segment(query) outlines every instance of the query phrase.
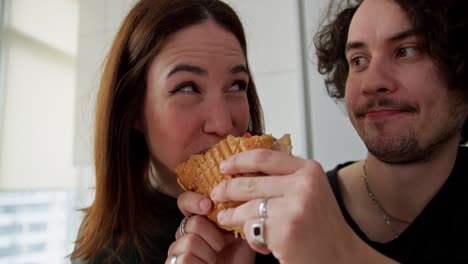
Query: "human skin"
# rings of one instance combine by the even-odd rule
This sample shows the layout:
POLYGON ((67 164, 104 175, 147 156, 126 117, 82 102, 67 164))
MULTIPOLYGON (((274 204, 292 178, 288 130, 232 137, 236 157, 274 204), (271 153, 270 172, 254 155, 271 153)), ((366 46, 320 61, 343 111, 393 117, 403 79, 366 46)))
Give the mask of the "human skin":
POLYGON ((236 136, 243 135, 247 130, 249 122, 249 107, 246 90, 250 77, 247 72, 245 57, 240 45, 235 36, 210 20, 206 20, 200 24, 189 27, 178 32, 171 36, 153 60, 149 69, 146 82, 147 90, 143 110, 143 116, 136 125, 143 131, 158 175, 157 183, 164 187, 163 192, 175 197, 183 190, 176 183, 175 167, 194 154, 199 154, 205 151, 229 134, 236 136))
POLYGON ((360 6, 352 20, 349 31, 346 55, 349 65, 349 72, 346 84, 345 100, 347 109, 351 122, 371 153, 380 160, 391 163, 415 162, 430 158, 439 147, 452 139, 460 130, 466 117, 466 105, 460 95, 450 88, 442 71, 425 50, 424 38, 413 27, 405 12, 392 0, 378 0, 376 1, 366 1, 360 6))

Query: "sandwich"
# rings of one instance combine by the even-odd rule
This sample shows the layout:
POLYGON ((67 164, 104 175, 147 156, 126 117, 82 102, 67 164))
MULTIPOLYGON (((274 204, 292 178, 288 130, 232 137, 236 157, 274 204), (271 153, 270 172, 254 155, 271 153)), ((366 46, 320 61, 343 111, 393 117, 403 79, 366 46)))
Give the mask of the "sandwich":
MULTIPOLYGON (((211 190, 222 181, 234 178, 241 175, 225 175, 219 172, 219 164, 230 156, 244 151, 256 149, 268 149, 287 153, 291 154, 291 144, 290 135, 286 134, 276 141, 271 135, 266 135, 252 136, 248 133, 241 137, 235 137, 230 135, 213 146, 203 154, 193 155, 185 162, 180 164, 176 167, 176 172, 179 185, 185 190, 199 193, 209 198, 211 190)), ((233 201, 229 202, 214 203, 212 210, 207 216, 211 221, 217 224, 221 228, 234 233, 237 238, 238 233, 244 238, 242 227, 221 226, 217 220, 217 215, 220 210, 230 208, 234 208, 245 202, 233 201)), ((258 176, 262 174, 254 174, 258 176)))

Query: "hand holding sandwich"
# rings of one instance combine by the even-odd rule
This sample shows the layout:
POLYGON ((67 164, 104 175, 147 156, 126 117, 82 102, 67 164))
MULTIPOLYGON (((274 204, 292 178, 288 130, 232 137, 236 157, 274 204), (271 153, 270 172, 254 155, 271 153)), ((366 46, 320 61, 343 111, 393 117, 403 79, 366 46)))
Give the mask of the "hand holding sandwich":
MULTIPOLYGON (((181 236, 180 229, 176 233, 176 241, 169 247, 168 256, 178 255, 177 264, 186 263, 196 264, 200 263, 215 264, 231 264, 246 263, 244 264, 254 263, 255 253, 244 239, 236 238, 233 233, 221 229, 213 222, 206 217, 212 210, 212 203, 210 199, 196 192, 183 192, 178 199, 178 206, 188 218, 184 226, 185 235, 181 236)), ((165 263, 170 264, 170 258, 165 263)))
POLYGON ((254 150, 231 157, 221 164, 220 169, 225 174, 240 174, 255 171, 270 175, 265 177, 243 177, 223 182, 212 190, 211 197, 214 201, 225 201, 229 200, 242 201, 249 201, 236 208, 223 211, 218 214, 218 220, 224 225, 242 225, 248 241, 252 248, 264 254, 272 252, 281 263, 309 263, 315 259, 320 263, 331 260, 336 248, 336 241, 344 240, 352 240, 352 236, 342 238, 338 240, 334 237, 350 233, 342 217, 326 178, 324 171, 318 163, 297 158, 281 153, 263 150, 254 150), (266 207, 267 217, 264 221, 264 232, 265 246, 256 242, 251 231, 253 225, 260 221, 259 204, 265 197, 269 198, 266 207), (329 228, 325 226, 335 226, 339 228, 329 228))
POLYGON ((264 254, 271 252, 282 264, 315 263, 377 263, 395 263, 385 257, 377 253, 359 239, 346 223, 333 194, 325 173, 320 164, 314 161, 302 159, 278 152, 266 150, 254 150, 237 154, 229 158, 221 164, 220 169, 223 174, 241 174, 253 172, 261 172, 269 176, 259 177, 240 177, 221 183, 211 191, 211 199, 216 202, 229 201, 247 201, 240 206, 222 211, 218 215, 219 222, 224 225, 242 225, 248 242, 253 249, 264 254), (267 217, 263 220, 264 244, 259 244, 254 237, 252 226, 258 224, 261 218, 259 207, 264 198, 268 198, 265 211, 267 217))
MULTIPOLYGON (((218 162, 218 170, 212 174, 227 176, 222 180, 216 180, 216 187, 202 185, 202 189, 186 184, 184 188, 195 192, 185 192, 178 197, 178 206, 186 216, 190 216, 183 227, 185 235, 176 234, 177 241, 171 245, 168 256, 179 255, 177 263, 254 263, 254 253, 248 246, 256 251, 264 254, 271 253, 282 263, 351 263, 355 261, 361 263, 372 261, 375 256, 382 264, 382 256, 374 254, 372 250, 360 240, 345 222, 331 189, 325 173, 319 163, 294 157, 287 153, 271 149, 262 148, 232 153, 218 162), (219 227, 241 233, 247 240, 235 239, 231 232, 222 231, 219 227), (211 190, 207 195, 206 190, 211 190)), ((189 182, 200 182, 204 179, 196 179, 189 182)))
MULTIPOLYGON (((241 176, 239 175, 227 175, 219 172, 219 164, 228 157, 240 152, 259 148, 290 153, 291 147, 289 134, 275 141, 271 135, 252 136, 247 134, 242 137, 229 136, 215 145, 204 154, 194 155, 187 161, 177 166, 176 170, 179 184, 188 192, 182 193, 178 199, 179 208, 187 216, 176 235, 177 241, 173 243, 169 249, 168 256, 177 256, 177 263, 199 263, 237 263, 254 263, 255 253, 244 240, 234 238, 239 235, 244 237, 242 226, 220 225, 217 219, 217 215, 220 210, 241 205, 242 201, 228 201, 213 204, 209 197, 211 190, 223 180, 241 176), (220 230, 220 228, 234 233, 235 237, 229 232, 220 230)), ((169 258, 166 263, 171 263, 169 258)))

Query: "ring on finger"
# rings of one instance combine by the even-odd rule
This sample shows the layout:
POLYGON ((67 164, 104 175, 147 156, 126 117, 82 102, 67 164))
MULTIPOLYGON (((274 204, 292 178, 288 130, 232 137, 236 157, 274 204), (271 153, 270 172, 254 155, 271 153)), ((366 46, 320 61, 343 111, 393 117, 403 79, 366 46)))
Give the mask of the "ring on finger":
POLYGON ((186 235, 187 234, 185 228, 187 222, 190 217, 191 216, 187 216, 183 218, 180 224, 179 229, 179 233, 181 237, 186 235))
POLYGON ((178 255, 177 257, 177 255, 173 255, 171 258, 170 264, 176 264, 177 262, 178 255))
POLYGON ((253 238, 258 244, 262 245, 266 245, 265 238, 264 239, 265 227, 265 220, 266 219, 262 218, 260 220, 252 225, 252 232, 253 238))
POLYGON ((268 218, 267 209, 267 205, 269 198, 270 197, 264 197, 260 203, 258 208, 259 212, 261 218, 264 219, 268 218))

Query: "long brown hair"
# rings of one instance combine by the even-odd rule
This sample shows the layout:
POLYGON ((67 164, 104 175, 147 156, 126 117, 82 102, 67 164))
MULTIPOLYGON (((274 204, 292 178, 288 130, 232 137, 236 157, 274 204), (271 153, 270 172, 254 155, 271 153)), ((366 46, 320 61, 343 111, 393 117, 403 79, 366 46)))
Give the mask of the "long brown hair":
MULTIPOLYGON (((146 92, 145 80, 150 64, 168 37, 186 27, 211 19, 225 29, 235 35, 241 46, 247 61, 247 49, 245 36, 241 22, 231 7, 219 0, 141 0, 134 6, 123 22, 115 38, 105 63, 97 99, 95 138, 94 146, 96 183, 95 199, 91 206, 85 210, 86 214, 77 241, 77 248, 71 255, 72 259, 88 260, 100 252, 111 243, 116 243, 116 252, 122 249, 127 242, 137 240, 136 231, 147 215, 147 208, 151 206, 147 198, 149 185, 148 172, 150 160, 150 154, 143 134, 134 129, 134 123, 140 116, 146 92)), ((247 93, 250 110, 250 124, 248 130, 251 134, 263 134, 263 117, 254 82, 251 77, 247 93)), ((141 256, 151 252, 136 242, 137 250, 141 256)))

